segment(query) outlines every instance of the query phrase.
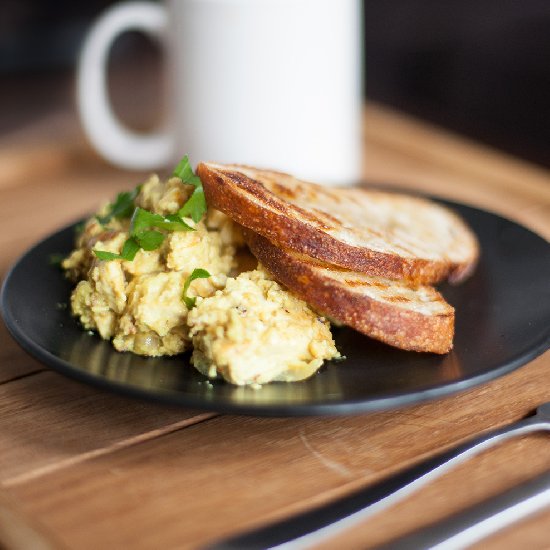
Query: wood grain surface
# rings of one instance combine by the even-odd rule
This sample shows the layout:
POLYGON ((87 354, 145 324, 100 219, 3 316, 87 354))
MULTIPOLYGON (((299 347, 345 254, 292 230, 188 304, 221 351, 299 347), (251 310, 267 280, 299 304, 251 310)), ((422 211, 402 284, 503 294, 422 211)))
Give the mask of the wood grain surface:
MULTIPOLYGON (((550 352, 541 356, 518 371, 458 395, 401 410, 348 417, 273 419, 218 415, 140 402, 88 387, 46 370, 18 348, 2 325, 0 335, 0 548, 197 548, 212 541, 342 496, 481 432, 512 422, 532 412, 539 403, 550 400, 550 352)), ((373 104, 365 110, 365 178, 370 182, 425 191, 499 212, 550 238, 550 173, 373 104)), ((77 139, 63 148, 0 152, 10 169, 0 177, 0 213, 10 231, 0 233, 0 269, 2 273, 27 246, 56 228, 85 214, 117 191, 135 184, 144 174, 128 173, 108 167, 77 139), (39 178, 29 154, 44 164, 39 178)), ((511 441, 472 459, 390 509, 331 539, 317 548, 372 548, 487 498, 550 469, 550 437, 533 435, 511 441)), ((549 510, 544 510, 477 545, 477 549, 548 548, 549 510)))

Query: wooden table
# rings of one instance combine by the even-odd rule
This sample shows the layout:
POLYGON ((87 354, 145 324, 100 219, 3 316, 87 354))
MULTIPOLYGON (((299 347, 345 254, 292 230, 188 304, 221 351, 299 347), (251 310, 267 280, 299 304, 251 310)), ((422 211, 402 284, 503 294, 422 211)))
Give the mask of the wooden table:
MULTIPOLYGON (((269 419, 220 415, 149 404, 93 389, 51 372, 19 350, 2 325, 0 385, 0 544, 10 548, 196 548, 209 542, 340 497, 478 433, 521 418, 550 397, 550 353, 546 353, 514 373, 459 395, 402 410, 350 417, 269 419)), ((365 111, 365 177, 374 181, 419 189, 496 211, 550 237, 550 173, 372 104, 365 111)), ((87 147, 77 129, 70 140, 38 129, 30 138, 0 149, 0 218, 3 222, 0 259, 2 272, 30 244, 61 225, 89 211, 90 206, 137 181, 140 176, 106 167, 87 147)), ((550 469, 550 439, 542 434, 513 440, 466 463, 392 508, 327 542, 322 548, 369 548, 442 518, 550 469)), ((549 508, 491 538, 478 547, 488 549, 549 548, 549 508)))

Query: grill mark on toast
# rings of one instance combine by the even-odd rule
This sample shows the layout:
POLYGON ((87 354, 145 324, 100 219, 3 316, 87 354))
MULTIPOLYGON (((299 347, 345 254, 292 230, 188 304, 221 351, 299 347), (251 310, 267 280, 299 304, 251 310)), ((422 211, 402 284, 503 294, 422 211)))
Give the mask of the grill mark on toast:
POLYGON ((292 190, 286 186, 285 186, 274 181, 271 184, 276 192, 281 195, 289 198, 294 199, 298 196, 297 195, 296 191, 292 190))
MULTIPOLYGON (((316 208, 312 208, 312 210, 316 212, 320 217, 320 219, 328 220, 329 221, 333 224, 333 228, 342 227, 344 226, 344 225, 341 220, 340 220, 334 216, 326 212, 320 210, 316 208)), ((332 228, 327 226, 329 229, 333 229, 332 228)))
MULTIPOLYGON (((374 280, 370 281, 349 279, 345 279, 344 283, 352 287, 361 287, 359 286, 368 287, 372 287, 376 288, 380 290, 387 290, 392 287, 388 284, 386 284, 379 281, 374 280)), ((330 272, 330 268, 329 269, 330 272)))
POLYGON ((209 205, 222 211, 239 223, 261 234, 279 246, 287 247, 323 262, 345 269, 393 279, 406 279, 416 284, 435 283, 449 276, 455 283, 471 274, 477 259, 478 249, 473 233, 453 214, 444 208, 425 200, 400 196, 387 193, 370 192, 357 189, 342 189, 337 192, 297 180, 281 173, 231 165, 227 166, 201 163, 196 169, 203 182, 206 198, 209 205), (325 204, 353 203, 356 197, 360 204, 372 196, 375 201, 401 201, 396 204, 409 204, 408 208, 415 208, 418 203, 422 208, 439 212, 444 222, 458 227, 457 231, 468 241, 461 261, 451 262, 445 255, 424 257, 411 250, 408 241, 400 241, 370 226, 368 220, 362 224, 355 206, 355 216, 362 231, 335 221, 337 217, 325 212, 328 216, 321 219, 319 209, 315 213, 315 198, 326 197, 325 204), (295 204, 296 199, 276 194, 277 185, 295 191, 304 206, 295 204), (367 244, 371 238, 377 238, 382 242, 373 248, 367 244), (384 243, 389 237, 391 246, 387 251, 383 249, 384 243), (306 199, 312 196, 313 204, 308 204, 306 199))
POLYGON ((345 284, 352 288, 363 287, 368 287, 372 286, 372 284, 368 282, 355 280, 351 279, 345 279, 345 284))
POLYGON ((400 295, 394 295, 396 296, 387 295, 389 296, 385 296, 385 300, 392 302, 399 302, 404 303, 411 302, 412 300, 404 296, 400 295))
MULTIPOLYGON (((263 183, 253 178, 249 178, 238 172, 230 172, 231 177, 246 191, 257 199, 262 201, 277 211, 286 215, 293 215, 287 204, 267 189, 263 183)), ((331 229, 320 218, 311 212, 293 204, 291 208, 300 213, 302 217, 319 229, 331 229)), ((220 183, 223 185, 223 181, 220 183)))

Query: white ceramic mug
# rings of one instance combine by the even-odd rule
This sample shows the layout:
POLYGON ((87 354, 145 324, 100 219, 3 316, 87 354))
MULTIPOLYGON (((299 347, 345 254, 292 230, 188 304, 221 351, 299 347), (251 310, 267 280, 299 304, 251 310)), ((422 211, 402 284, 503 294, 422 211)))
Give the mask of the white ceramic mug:
POLYGON ((93 26, 85 42, 78 68, 78 104, 85 131, 96 149, 109 161, 126 168, 151 169, 168 166, 187 153, 193 163, 203 160, 247 164, 286 171, 307 179, 333 184, 354 183, 360 176, 361 82, 361 0, 169 0, 163 5, 147 2, 124 3, 107 10, 93 26), (132 133, 117 120, 108 101, 106 74, 108 54, 114 40, 126 30, 140 30, 161 40, 166 46, 169 99, 168 127, 159 133, 145 136, 132 133))

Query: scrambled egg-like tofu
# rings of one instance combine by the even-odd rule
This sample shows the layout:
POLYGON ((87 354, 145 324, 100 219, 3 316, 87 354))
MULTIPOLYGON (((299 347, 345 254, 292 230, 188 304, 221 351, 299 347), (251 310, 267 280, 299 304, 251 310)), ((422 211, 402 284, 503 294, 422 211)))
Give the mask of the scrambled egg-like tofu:
MULTIPOLYGON (((103 261, 96 257, 94 250, 119 253, 129 236, 130 220, 113 218, 103 225, 94 217, 87 221, 76 243, 76 248, 62 264, 68 277, 77 283, 71 297, 71 308, 85 329, 97 331, 102 338, 111 340, 116 349, 149 356, 176 355, 194 346, 192 362, 197 369, 211 377, 220 375, 234 384, 260 384, 275 380, 291 381, 304 379, 314 373, 325 360, 338 357, 327 320, 318 316, 303 302, 278 285, 262 269, 239 274, 236 251, 244 245, 239 228, 221 212, 209 208, 205 217, 197 225, 189 218, 184 221, 196 231, 167 231, 160 248, 151 251, 139 250, 132 261, 120 260, 103 261), (208 271, 211 277, 192 280, 186 296, 196 297, 196 306, 189 311, 182 296, 185 281, 197 267, 208 271)), ((134 201, 136 206, 164 216, 177 213, 195 189, 175 177, 163 182, 155 175, 142 185, 134 201)), ((98 213, 99 218, 110 212, 107 205, 98 213)))
POLYGON ((328 321, 314 313, 305 302, 286 291, 276 282, 268 278, 267 273, 261 269, 243 273, 237 277, 228 279, 225 288, 206 298, 198 298, 196 307, 189 313, 187 320, 194 349, 192 360, 196 368, 209 377, 223 376, 227 380, 237 385, 262 384, 273 380, 288 381, 301 380, 310 376, 319 369, 325 359, 331 359, 340 357, 332 338, 328 321))
MULTIPOLYGON (((95 330, 105 339, 112 339, 114 347, 120 351, 129 351, 147 356, 174 355, 188 349, 190 341, 186 324, 188 310, 181 297, 184 282, 196 267, 205 269, 212 275, 207 279, 193 280, 188 291, 189 296, 208 296, 224 286, 227 276, 235 266, 235 251, 242 241, 237 228, 229 218, 217 211, 212 210, 197 224, 186 218, 186 223, 195 227, 195 231, 169 232, 159 249, 150 251, 139 250, 133 261, 100 261, 93 253, 93 249, 118 253, 129 236, 129 220, 112 219, 104 227, 95 217, 88 220, 77 242, 77 248, 62 264, 73 281, 81 279, 71 296, 71 309, 86 329, 95 330)), ((164 183, 153 175, 142 187, 136 199, 136 205, 162 215, 175 214, 191 195, 194 187, 182 183, 179 178, 172 178, 164 183)), ((104 209, 99 216, 108 212, 104 209)))

